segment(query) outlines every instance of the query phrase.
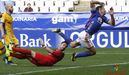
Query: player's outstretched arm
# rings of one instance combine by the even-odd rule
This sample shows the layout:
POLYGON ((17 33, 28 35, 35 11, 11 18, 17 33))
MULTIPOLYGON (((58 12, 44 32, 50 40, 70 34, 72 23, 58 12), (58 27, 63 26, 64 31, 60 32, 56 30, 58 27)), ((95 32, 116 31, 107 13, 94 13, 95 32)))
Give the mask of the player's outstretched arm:
POLYGON ((109 11, 109 12, 111 19, 111 21, 110 19, 108 23, 113 26, 115 26, 115 23, 114 12, 113 8, 111 7, 109 11))
POLYGON ((46 51, 47 49, 47 52, 52 53, 54 51, 50 48, 45 46, 43 47, 46 51))
POLYGON ((39 38, 40 44, 42 45, 42 49, 43 48, 49 52, 50 53, 52 53, 54 51, 48 47, 44 45, 42 38, 39 38))
POLYGON ((96 4, 103 5, 105 4, 103 2, 95 1, 91 0, 90 3, 90 7, 93 8, 94 8, 96 4))

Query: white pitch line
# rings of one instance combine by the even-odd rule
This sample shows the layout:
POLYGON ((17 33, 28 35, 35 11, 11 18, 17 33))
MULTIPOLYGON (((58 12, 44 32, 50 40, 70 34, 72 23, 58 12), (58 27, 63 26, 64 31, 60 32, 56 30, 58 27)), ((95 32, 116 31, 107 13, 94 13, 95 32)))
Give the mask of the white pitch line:
MULTIPOLYGON (((96 53, 99 54, 121 54, 122 55, 129 54, 129 53, 107 53, 101 52, 103 53, 96 53)), ((67 54, 73 54, 71 53, 64 53, 67 54)))
POLYGON ((104 53, 96 53, 99 54, 129 54, 129 53, 106 53, 102 52, 104 53))
POLYGON ((76 66, 74 67, 65 67, 59 68, 55 69, 57 68, 53 69, 44 70, 32 71, 24 72, 12 74, 7 74, 10 75, 17 75, 28 74, 40 72, 44 72, 53 71, 63 70, 67 69, 78 68, 82 66, 76 66))
POLYGON ((69 67, 65 67, 54 69, 43 70, 33 71, 24 72, 12 74, 7 74, 10 75, 16 75, 29 74, 41 72, 43 72, 56 71, 70 69, 83 68, 87 68, 91 67, 89 68, 93 67, 97 67, 110 66, 117 64, 118 65, 122 65, 129 64, 129 62, 122 62, 124 63, 119 63, 105 64, 94 65, 86 66, 79 66, 69 67))

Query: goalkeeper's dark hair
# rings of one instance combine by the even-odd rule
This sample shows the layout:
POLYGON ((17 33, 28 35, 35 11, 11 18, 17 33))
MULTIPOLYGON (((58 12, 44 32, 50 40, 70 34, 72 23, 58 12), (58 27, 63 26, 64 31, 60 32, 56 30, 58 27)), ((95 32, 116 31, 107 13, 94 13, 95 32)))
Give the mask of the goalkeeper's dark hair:
POLYGON ((67 44, 67 48, 69 43, 65 41, 64 41, 62 42, 61 43, 61 44, 66 43, 67 44))

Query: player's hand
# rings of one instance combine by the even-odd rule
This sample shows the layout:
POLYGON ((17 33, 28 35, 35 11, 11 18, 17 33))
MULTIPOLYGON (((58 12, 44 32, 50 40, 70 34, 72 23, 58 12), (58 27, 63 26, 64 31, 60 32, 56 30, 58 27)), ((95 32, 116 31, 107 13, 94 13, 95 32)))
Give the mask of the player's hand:
POLYGON ((114 11, 113 7, 111 7, 109 11, 109 14, 112 15, 113 15, 114 11))

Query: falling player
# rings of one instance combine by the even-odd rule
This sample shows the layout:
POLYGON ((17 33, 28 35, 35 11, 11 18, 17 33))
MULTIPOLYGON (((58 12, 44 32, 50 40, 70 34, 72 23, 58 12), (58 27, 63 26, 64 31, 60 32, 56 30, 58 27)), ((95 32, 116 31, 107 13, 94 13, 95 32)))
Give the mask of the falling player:
POLYGON ((110 16, 111 18, 110 20, 105 16, 106 12, 104 7, 104 3, 97 1, 91 1, 90 3, 90 7, 92 8, 91 12, 91 16, 85 26, 85 30, 82 32, 81 32, 79 37, 77 41, 71 42, 71 46, 74 47, 75 47, 82 44, 86 46, 85 47, 89 50, 88 51, 80 52, 78 53, 74 52, 72 57, 72 61, 75 61, 76 58, 85 57, 92 56, 96 54, 96 50, 90 39, 92 35, 96 33, 98 31, 99 31, 100 28, 103 23, 106 23, 113 26, 115 25, 115 21, 113 13, 113 8, 111 7, 109 11, 110 16), (100 6, 95 7, 96 5, 97 4, 100 6))

